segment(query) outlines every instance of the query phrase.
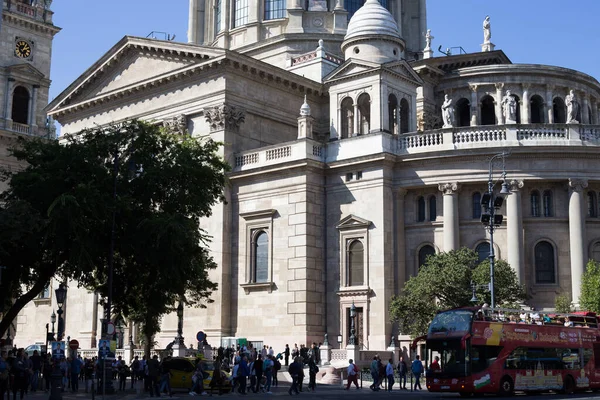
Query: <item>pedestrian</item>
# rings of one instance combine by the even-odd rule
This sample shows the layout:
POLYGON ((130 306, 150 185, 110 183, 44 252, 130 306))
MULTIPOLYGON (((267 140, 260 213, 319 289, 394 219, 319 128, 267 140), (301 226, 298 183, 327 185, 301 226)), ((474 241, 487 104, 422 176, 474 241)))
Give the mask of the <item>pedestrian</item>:
POLYGON ((421 361, 420 360, 420 356, 416 354, 415 360, 412 362, 411 369, 412 372, 415 377, 415 381, 413 386, 413 390, 416 390, 417 386, 421 391, 422 389, 420 383, 420 377, 424 370, 424 368, 421 361))
POLYGON ((171 374, 169 366, 167 360, 170 358, 165 358, 167 359, 161 361, 160 366, 160 384, 159 393, 161 394, 165 392, 172 398, 172 390, 170 384, 171 374))
POLYGON ((372 362, 370 366, 370 372, 373 380, 373 384, 369 387, 374 391, 379 391, 379 371, 378 360, 378 356, 374 356, 372 362))
POLYGON ((211 397, 216 386, 219 396, 222 394, 223 379, 221 370, 222 356, 218 356, 215 360, 213 367, 213 374, 211 380, 209 384, 210 391, 209 393, 211 397))
POLYGON ((273 362, 274 362, 273 368, 272 381, 272 386, 277 387, 278 387, 278 373, 281 369, 281 364, 278 358, 275 358, 273 362))
POLYGON ((388 363, 386 366, 386 374, 388 381, 388 391, 392 392, 392 388, 395 382, 394 379, 394 373, 393 360, 389 359, 388 363))
POLYGON ((81 372, 82 367, 81 362, 78 357, 74 357, 71 361, 70 369, 71 375, 71 388, 73 393, 77 392, 79 388, 79 376, 81 372))
POLYGON ((91 391, 91 383, 93 378, 94 372, 94 365, 92 360, 86 359, 85 362, 84 370, 85 384, 85 391, 87 394, 90 389, 91 391))
POLYGON ((403 357, 401 355, 397 368, 399 376, 399 384, 401 389, 408 390, 406 387, 407 377, 408 368, 406 362, 405 362, 403 357))
POLYGON ((267 357, 263 362, 263 369, 266 380, 265 383, 264 391, 268 394, 272 394, 271 389, 272 382, 273 370, 274 365, 273 356, 267 356, 267 357))
POLYGON ((42 374, 44 381, 44 386, 45 390, 43 390, 47 393, 50 389, 51 378, 52 370, 51 353, 46 353, 43 364, 42 370, 42 374))
POLYGON ((359 385, 358 384, 358 375, 359 371, 358 367, 354 364, 353 359, 349 359, 349 365, 347 369, 348 378, 347 383, 346 390, 350 390, 349 389, 352 383, 354 383, 356 387, 356 389, 360 389, 359 385))
MULTIPOLYGON (((259 354, 257 359, 254 361, 252 369, 254 373, 255 379, 256 380, 255 385, 252 389, 254 393, 261 391, 261 383, 263 375, 263 358, 262 354, 259 354)), ((267 351, 266 346, 262 350, 266 353, 267 351)))
POLYGON ((309 362, 309 381, 308 390, 314 392, 316 389, 316 375, 319 371, 319 369, 314 359, 314 357, 312 357, 309 362))
POLYGON ((289 366, 290 349, 288 344, 286 344, 285 347, 284 356, 285 366, 289 366))
POLYGON ((292 379, 292 383, 288 391, 289 395, 292 395, 292 391, 299 395, 298 382, 300 373, 302 368, 299 357, 295 357, 293 361, 289 366, 288 371, 292 379))
POLYGON ((39 377, 42 365, 42 357, 39 355, 37 350, 34 350, 33 354, 30 358, 32 372, 31 373, 31 388, 32 392, 36 392, 38 388, 39 377))
POLYGON ((16 355, 16 356, 12 363, 11 369, 10 370, 13 377, 12 386, 13 396, 13 400, 16 400, 17 392, 20 392, 20 399, 22 400, 24 397, 25 391, 27 384, 27 369, 26 364, 23 353, 23 349, 18 349, 16 355))
POLYGON ((149 362, 148 360, 147 367, 148 385, 151 398, 155 395, 160 398, 160 394, 158 380, 160 373, 160 364, 158 360, 158 356, 155 354, 149 362))
POLYGON ((131 389, 135 388, 134 387, 134 382, 138 379, 139 379, 140 375, 139 370, 140 372, 140 365, 141 363, 139 359, 139 356, 135 356, 133 361, 130 366, 131 374, 131 389))
POLYGON ((240 386, 238 392, 243 395, 247 394, 246 389, 247 391, 247 377, 250 376, 250 371, 246 355, 242 355, 240 363, 238 369, 238 382, 240 386))
POLYGON ((9 373, 9 366, 7 360, 7 352, 3 350, 0 354, 0 400, 5 400, 5 395, 8 391, 9 373))

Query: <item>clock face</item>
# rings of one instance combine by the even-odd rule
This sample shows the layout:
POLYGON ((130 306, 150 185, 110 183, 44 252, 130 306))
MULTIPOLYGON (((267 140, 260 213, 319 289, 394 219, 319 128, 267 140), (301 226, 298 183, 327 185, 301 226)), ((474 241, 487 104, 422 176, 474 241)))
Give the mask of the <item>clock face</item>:
POLYGON ((15 55, 18 57, 23 58, 27 58, 31 56, 31 52, 32 52, 31 46, 28 42, 23 40, 20 40, 16 42, 15 51, 15 55))

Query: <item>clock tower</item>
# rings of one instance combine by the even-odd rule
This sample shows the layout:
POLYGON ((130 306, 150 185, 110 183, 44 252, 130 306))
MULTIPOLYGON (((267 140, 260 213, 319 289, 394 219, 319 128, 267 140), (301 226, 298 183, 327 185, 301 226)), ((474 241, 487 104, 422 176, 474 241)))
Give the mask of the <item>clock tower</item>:
POLYGON ((8 159, 6 149, 14 138, 20 135, 33 136, 50 136, 46 125, 46 115, 44 109, 48 102, 52 43, 54 35, 61 30, 52 23, 53 13, 50 8, 52 0, 1 0, 2 4, 2 20, 0 26, 0 164, 5 165, 15 161, 8 159))

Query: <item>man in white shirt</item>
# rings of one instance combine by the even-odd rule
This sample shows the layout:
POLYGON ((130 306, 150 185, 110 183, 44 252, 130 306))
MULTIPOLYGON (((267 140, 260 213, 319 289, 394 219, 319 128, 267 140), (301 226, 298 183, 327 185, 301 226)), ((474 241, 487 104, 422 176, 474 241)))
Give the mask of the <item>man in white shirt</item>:
POLYGON ((390 393, 392 390, 392 388, 395 382, 394 379, 394 369, 393 360, 389 358, 387 366, 386 367, 386 375, 388 379, 388 389, 387 389, 390 393))
POLYGON ((347 369, 348 378, 347 383, 346 390, 350 390, 349 389, 353 381, 357 389, 361 389, 360 388, 358 384, 358 372, 359 372, 357 367, 354 363, 352 359, 349 360, 349 365, 347 369))

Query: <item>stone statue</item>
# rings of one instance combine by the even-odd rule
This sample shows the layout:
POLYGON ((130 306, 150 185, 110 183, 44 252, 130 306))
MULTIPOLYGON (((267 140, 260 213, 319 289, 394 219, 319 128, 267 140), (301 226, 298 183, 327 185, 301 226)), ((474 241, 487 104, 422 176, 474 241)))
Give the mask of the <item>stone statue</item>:
POLYGON ((450 128, 454 126, 454 109, 452 105, 452 99, 448 98, 450 97, 446 93, 444 101, 441 107, 442 111, 443 123, 443 128, 450 128))
POLYGON ((515 97, 511 95, 510 90, 507 90, 506 93, 501 102, 502 108, 502 113, 504 117, 506 123, 516 123, 517 117, 517 103, 515 97))
POLYGON ((426 35, 425 34, 426 42, 425 50, 427 50, 431 48, 431 43, 434 38, 431 34, 431 30, 429 29, 428 28, 426 35))
POLYGON ((484 39, 484 44, 488 44, 491 43, 491 35, 492 37, 491 31, 491 27, 490 18, 488 14, 485 19, 483 23, 484 39))
POLYGON ((570 94, 566 96, 565 101, 567 108, 567 114, 566 123, 579 123, 578 116, 580 108, 579 104, 577 101, 573 90, 570 90, 570 94))

